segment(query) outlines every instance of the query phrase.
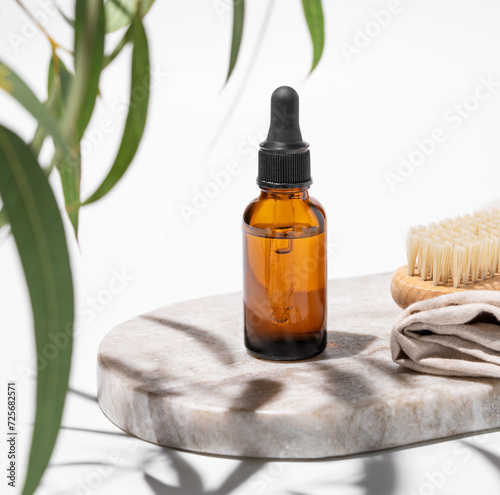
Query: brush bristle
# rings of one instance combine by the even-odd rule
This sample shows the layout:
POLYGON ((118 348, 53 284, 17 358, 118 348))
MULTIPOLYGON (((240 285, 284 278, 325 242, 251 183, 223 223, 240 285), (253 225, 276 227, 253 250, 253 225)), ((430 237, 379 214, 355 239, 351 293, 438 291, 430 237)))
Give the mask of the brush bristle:
POLYGON ((408 264, 408 276, 418 275, 423 280, 431 280, 434 285, 441 283, 450 283, 456 288, 461 284, 465 285, 494 276, 500 269, 500 209, 496 208, 445 220, 425 226, 415 226, 410 228, 405 237, 405 241, 408 264))

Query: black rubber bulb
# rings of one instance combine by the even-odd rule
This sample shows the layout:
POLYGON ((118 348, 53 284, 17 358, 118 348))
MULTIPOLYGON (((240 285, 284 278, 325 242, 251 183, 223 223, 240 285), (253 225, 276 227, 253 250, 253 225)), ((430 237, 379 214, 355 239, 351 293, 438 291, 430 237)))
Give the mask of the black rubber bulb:
POLYGON ((302 141, 302 138, 299 121, 299 97, 297 93, 293 88, 287 86, 283 86, 276 89, 273 93, 271 99, 271 116, 269 132, 267 137, 267 141, 279 142, 289 144, 302 141))
POLYGON ((309 146, 302 139, 299 121, 299 97, 297 93, 293 88, 287 86, 283 86, 276 89, 271 96, 271 115, 269 132, 266 140, 261 146, 265 149, 288 149, 292 150, 309 146))

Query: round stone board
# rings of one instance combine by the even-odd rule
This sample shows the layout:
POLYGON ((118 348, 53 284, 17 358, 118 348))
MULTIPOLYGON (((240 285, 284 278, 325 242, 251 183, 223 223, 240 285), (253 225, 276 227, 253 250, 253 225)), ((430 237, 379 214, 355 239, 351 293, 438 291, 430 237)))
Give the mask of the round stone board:
POLYGON ((280 362, 260 360, 249 355, 243 346, 242 293, 228 294, 175 304, 135 318, 116 327, 105 336, 98 351, 98 400, 103 413, 121 429, 140 438, 160 445, 211 454, 289 459, 309 459, 360 453, 493 428, 500 427, 500 380, 449 378, 422 374, 399 367, 392 361, 389 346, 391 328, 401 311, 391 299, 389 288, 391 274, 330 281, 328 288, 328 345, 323 353, 306 361, 280 362))

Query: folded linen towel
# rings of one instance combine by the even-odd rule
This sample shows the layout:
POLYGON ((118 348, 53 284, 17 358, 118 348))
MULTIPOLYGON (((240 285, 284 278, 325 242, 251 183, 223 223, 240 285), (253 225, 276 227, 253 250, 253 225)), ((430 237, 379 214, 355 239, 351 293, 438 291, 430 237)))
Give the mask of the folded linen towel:
POLYGON ((473 377, 491 377, 500 378, 500 291, 470 290, 440 296, 412 304, 405 310, 393 328, 391 336, 391 351, 394 362, 420 372, 450 376, 473 377))

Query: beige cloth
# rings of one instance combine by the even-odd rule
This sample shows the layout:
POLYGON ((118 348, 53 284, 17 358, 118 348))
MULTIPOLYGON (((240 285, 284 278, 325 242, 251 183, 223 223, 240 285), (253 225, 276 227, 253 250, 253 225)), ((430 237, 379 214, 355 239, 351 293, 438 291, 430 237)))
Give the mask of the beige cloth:
POLYGON ((403 313, 393 328, 391 336, 391 351, 394 362, 420 372, 450 376, 473 377, 493 377, 500 378, 500 291, 471 290, 463 292, 452 293, 412 304, 403 313))

